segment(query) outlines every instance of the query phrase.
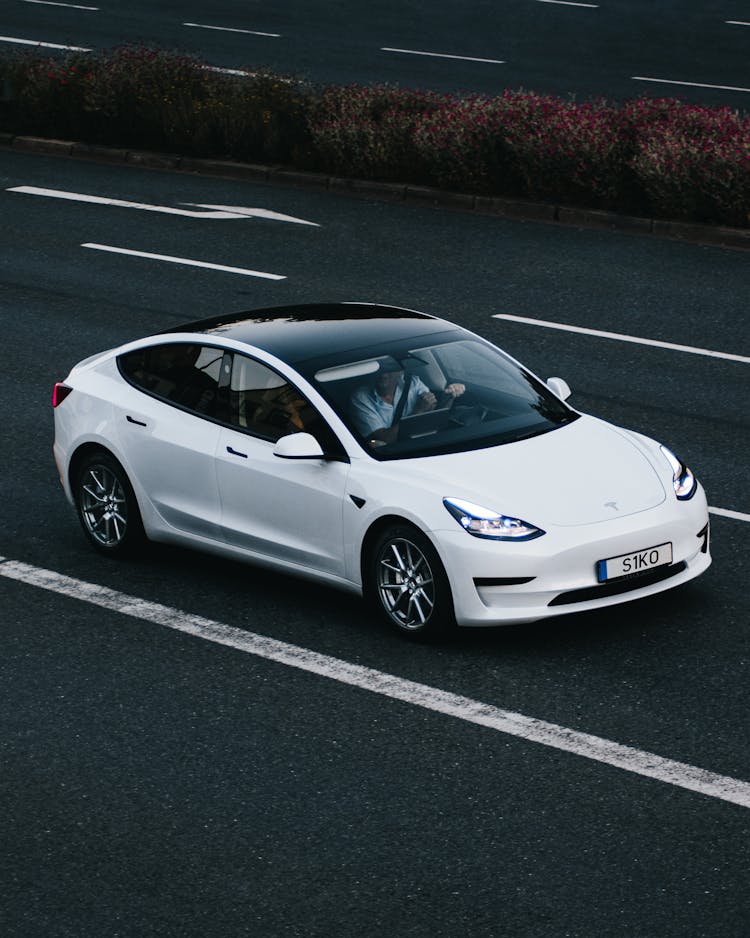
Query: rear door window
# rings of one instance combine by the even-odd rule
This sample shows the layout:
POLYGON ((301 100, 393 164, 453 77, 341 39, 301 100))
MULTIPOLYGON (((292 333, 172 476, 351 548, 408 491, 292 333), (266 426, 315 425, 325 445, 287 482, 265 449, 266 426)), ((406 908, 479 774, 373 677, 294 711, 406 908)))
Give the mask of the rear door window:
POLYGON ((273 442, 284 436, 298 432, 307 432, 315 437, 327 455, 333 458, 347 458, 342 445, 320 413, 300 391, 277 372, 262 362, 242 354, 234 354, 230 383, 228 391, 228 422, 232 427, 273 442))
POLYGON ((283 435, 306 430, 310 433, 310 425, 316 421, 317 413, 301 393, 276 372, 263 363, 244 355, 234 354, 229 396, 229 421, 232 425, 275 442, 283 435))

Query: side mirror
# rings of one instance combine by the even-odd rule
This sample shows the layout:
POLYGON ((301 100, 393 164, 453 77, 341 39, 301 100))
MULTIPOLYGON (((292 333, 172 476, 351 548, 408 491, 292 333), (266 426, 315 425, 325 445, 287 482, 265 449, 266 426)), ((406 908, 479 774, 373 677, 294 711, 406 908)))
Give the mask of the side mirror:
POLYGON ((564 379, 557 377, 549 377, 546 383, 548 387, 560 400, 565 401, 571 396, 571 390, 568 384, 564 379))
POLYGON ((291 459, 324 459, 324 453, 318 441, 311 434, 304 432, 297 432, 280 438, 275 445, 272 453, 280 458, 291 459))

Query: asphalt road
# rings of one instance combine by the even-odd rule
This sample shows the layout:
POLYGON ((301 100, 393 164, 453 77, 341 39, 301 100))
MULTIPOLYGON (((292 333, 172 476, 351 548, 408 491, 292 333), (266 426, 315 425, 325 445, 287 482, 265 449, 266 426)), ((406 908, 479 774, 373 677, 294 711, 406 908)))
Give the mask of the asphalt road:
POLYGON ((214 65, 226 67, 265 66, 320 82, 388 82, 427 88, 495 93, 507 87, 585 97, 682 96, 691 101, 747 109, 750 91, 747 64, 750 41, 750 14, 742 1, 685 3, 606 0, 596 3, 555 0, 511 0, 462 3, 451 0, 432 3, 385 0, 363 4, 320 2, 278 2, 262 5, 226 0, 220 4, 131 2, 126 5, 45 3, 17 1, 5 5, 2 16, 3 40, 23 40, 103 50, 124 42, 153 42, 195 53, 214 65))
MULTIPOLYGON (((512 314, 748 356, 746 305, 750 268, 742 251, 338 197, 323 193, 0 151, 0 314, 3 354, 0 555, 112 589, 739 779, 750 780, 748 736, 748 599, 742 572, 747 563, 748 364, 495 320, 493 313, 512 314), (89 550, 60 489, 51 455, 51 388, 78 359, 185 319, 265 305, 345 299, 395 303, 446 316, 497 341, 541 375, 560 374, 573 386, 573 405, 664 440, 689 462, 707 487, 710 504, 738 517, 712 516, 714 565, 703 578, 679 590, 620 608, 523 627, 464 632, 440 646, 411 646, 380 625, 355 597, 181 550, 155 547, 136 563, 108 564, 89 550), (209 220, 11 192, 17 186, 35 186, 172 208, 191 203, 261 208, 315 222, 319 228, 260 218, 209 220), (89 243, 280 274, 277 281, 84 248, 89 243)), ((0 577, 0 752, 0 929, 8 936, 225 936, 246 935, 699 936, 745 938, 750 911, 746 887, 750 865, 747 809, 463 722, 0 577)))

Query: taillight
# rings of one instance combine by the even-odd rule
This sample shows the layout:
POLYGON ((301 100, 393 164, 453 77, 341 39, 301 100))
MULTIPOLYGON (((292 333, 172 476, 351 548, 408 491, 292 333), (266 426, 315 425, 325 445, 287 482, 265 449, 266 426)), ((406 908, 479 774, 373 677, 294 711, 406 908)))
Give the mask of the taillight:
POLYGON ((72 388, 62 383, 56 383, 54 386, 52 398, 52 405, 54 409, 61 404, 71 392, 72 388))

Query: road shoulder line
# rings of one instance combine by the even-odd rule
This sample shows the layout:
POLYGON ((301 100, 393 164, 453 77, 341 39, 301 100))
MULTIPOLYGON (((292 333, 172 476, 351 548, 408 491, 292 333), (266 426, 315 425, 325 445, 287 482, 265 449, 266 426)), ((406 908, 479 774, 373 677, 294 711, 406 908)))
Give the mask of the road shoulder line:
POLYGON ((599 762, 622 770, 746 808, 750 808, 750 782, 722 775, 562 726, 485 704, 479 701, 244 630, 42 568, 0 557, 0 576, 59 594, 282 664, 499 732, 599 762))

